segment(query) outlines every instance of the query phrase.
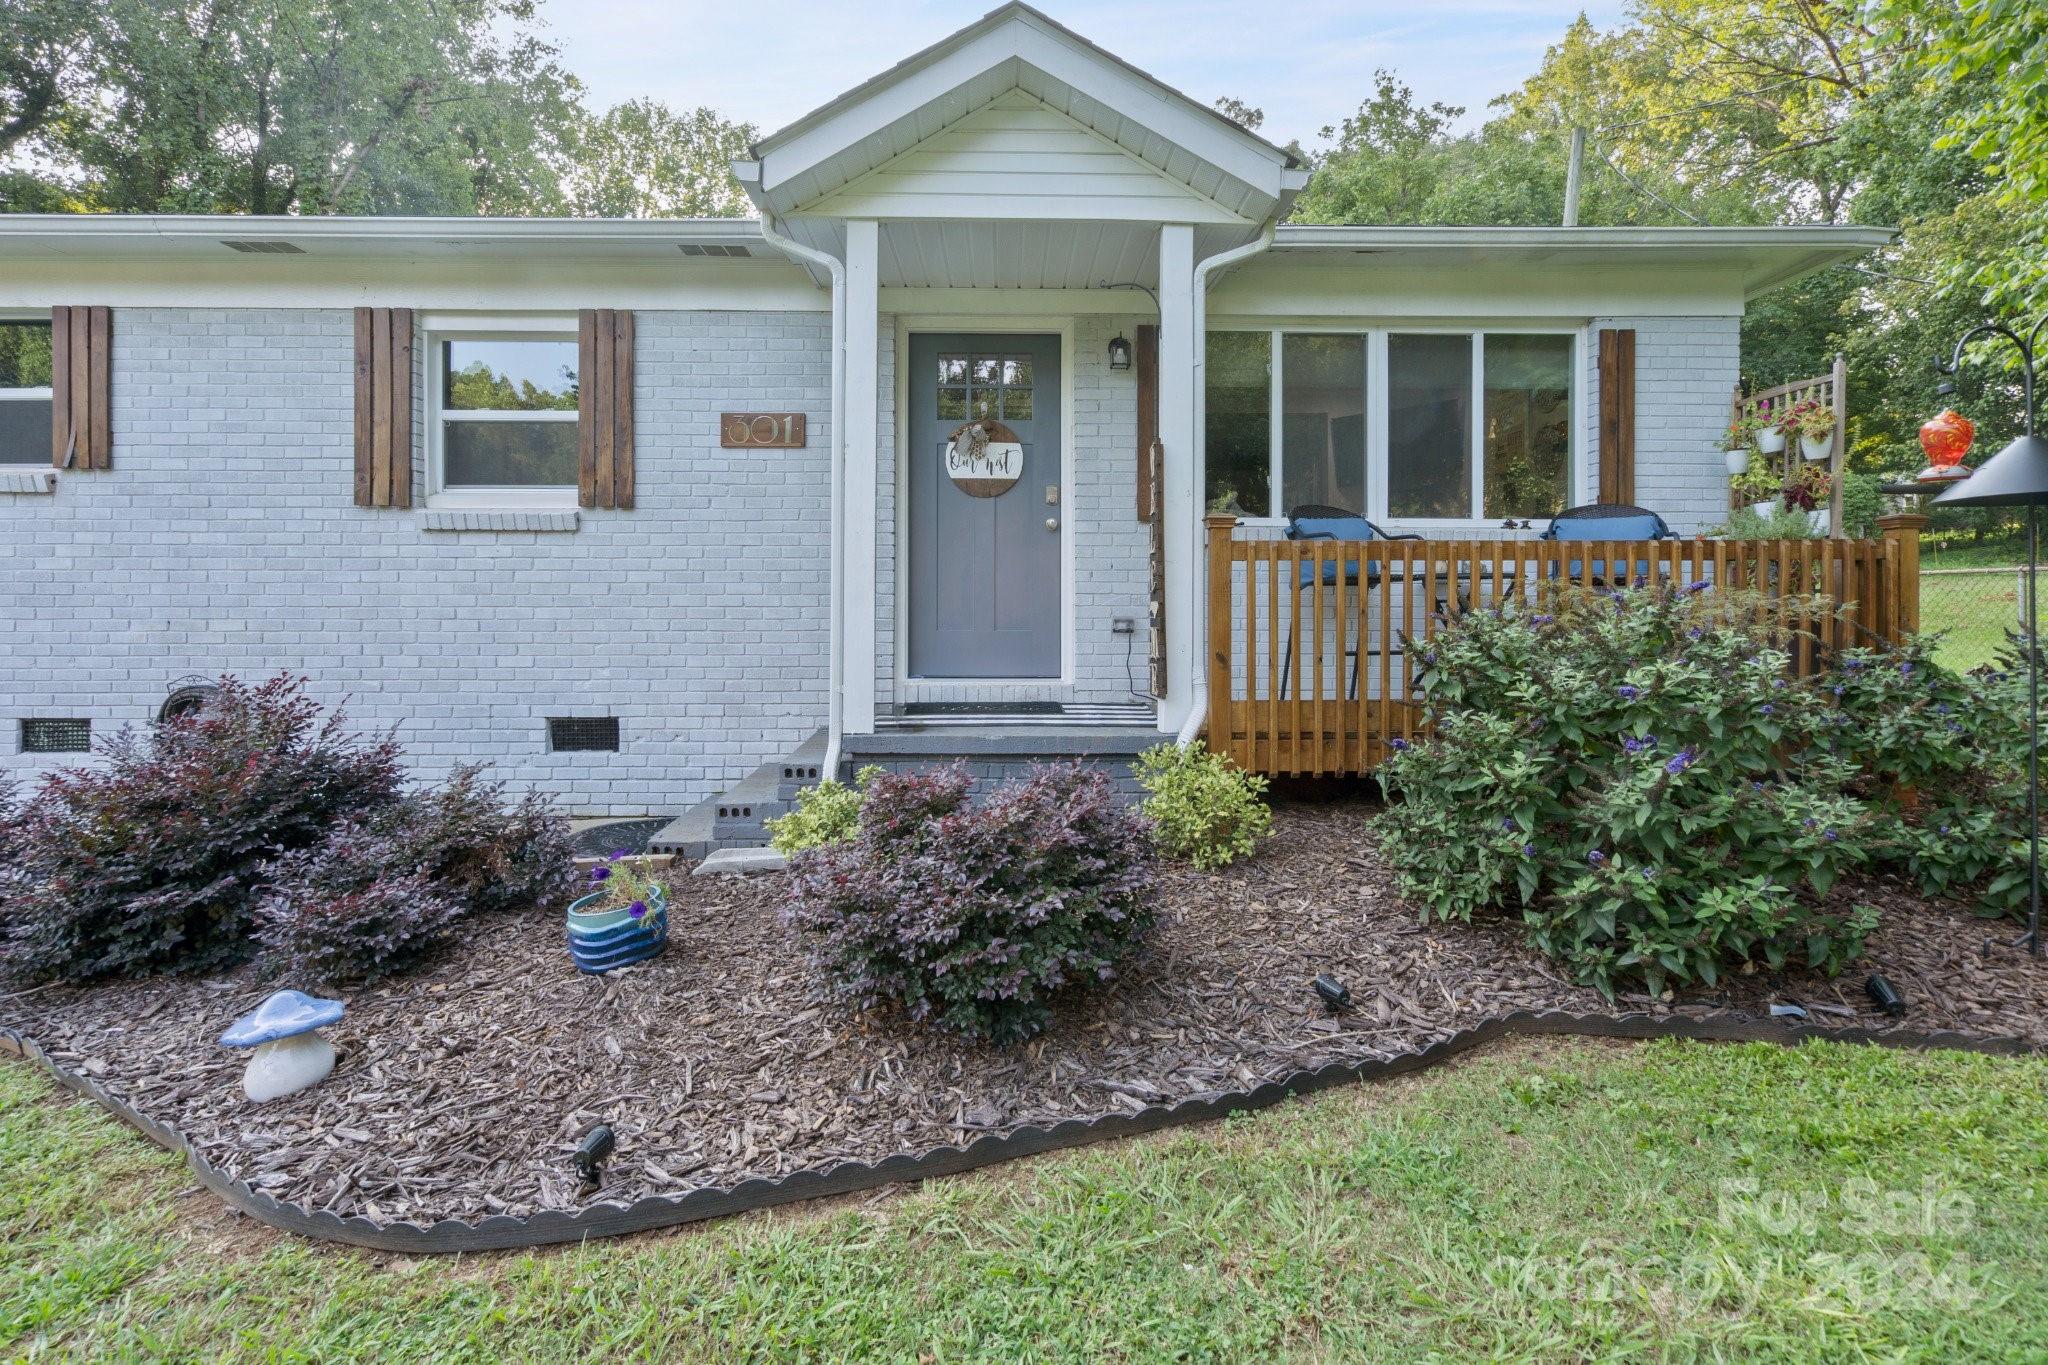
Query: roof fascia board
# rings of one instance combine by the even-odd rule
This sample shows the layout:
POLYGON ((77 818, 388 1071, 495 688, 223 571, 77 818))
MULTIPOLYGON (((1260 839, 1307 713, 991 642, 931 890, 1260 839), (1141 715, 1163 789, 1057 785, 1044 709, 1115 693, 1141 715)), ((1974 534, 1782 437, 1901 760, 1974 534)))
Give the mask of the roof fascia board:
POLYGON ((342 244, 467 243, 504 247, 593 244, 634 245, 757 243, 763 239, 754 219, 579 219, 423 217, 308 217, 285 215, 148 215, 0 214, 0 239, 54 237, 91 241, 212 244, 221 240, 273 238, 298 242, 342 244))

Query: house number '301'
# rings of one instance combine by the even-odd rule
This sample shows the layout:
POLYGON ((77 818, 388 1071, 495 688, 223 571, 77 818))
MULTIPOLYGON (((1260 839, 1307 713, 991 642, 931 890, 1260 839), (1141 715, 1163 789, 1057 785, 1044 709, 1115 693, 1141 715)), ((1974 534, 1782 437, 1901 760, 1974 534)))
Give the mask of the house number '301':
POLYGON ((806 416, 801 413, 726 413, 721 415, 721 446, 728 448, 802 448, 806 446, 806 416))

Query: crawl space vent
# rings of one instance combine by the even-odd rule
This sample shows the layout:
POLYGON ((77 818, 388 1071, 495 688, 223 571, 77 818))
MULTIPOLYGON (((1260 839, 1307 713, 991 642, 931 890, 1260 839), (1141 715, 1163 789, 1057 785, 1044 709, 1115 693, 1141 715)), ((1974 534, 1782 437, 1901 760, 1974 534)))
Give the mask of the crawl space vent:
POLYGON ((303 248, 286 241, 262 240, 223 240, 221 244, 236 252, 246 254, 304 254, 303 248))
POLYGON ((20 746, 23 753, 66 753, 89 752, 91 747, 91 721, 84 718, 25 718, 21 720, 20 746))
POLYGON ((682 244, 679 249, 682 253, 689 256, 739 258, 747 258, 751 256, 750 250, 745 246, 733 245, 682 244))
POLYGON ((620 730, 618 717, 580 717, 574 718, 552 717, 547 720, 550 750, 554 752, 617 752, 620 747, 620 730))

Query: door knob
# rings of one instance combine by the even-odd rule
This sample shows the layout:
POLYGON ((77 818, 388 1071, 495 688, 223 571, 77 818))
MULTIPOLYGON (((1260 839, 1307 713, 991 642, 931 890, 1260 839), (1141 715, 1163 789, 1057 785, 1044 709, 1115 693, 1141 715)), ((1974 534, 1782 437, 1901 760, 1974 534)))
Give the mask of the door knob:
POLYGON ((1057 517, 1048 517, 1045 523, 1047 531, 1057 531, 1059 523, 1057 517))

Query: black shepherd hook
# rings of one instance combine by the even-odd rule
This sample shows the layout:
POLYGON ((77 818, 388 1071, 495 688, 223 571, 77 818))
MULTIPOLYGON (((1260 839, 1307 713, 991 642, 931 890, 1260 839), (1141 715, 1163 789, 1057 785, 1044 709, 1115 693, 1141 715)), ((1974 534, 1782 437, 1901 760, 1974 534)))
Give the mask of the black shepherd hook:
POLYGON ((1953 378, 1959 371, 1967 346, 1981 336, 1997 335, 2011 342, 2021 358, 2023 390, 2023 416, 2025 435, 2036 435, 2035 401, 2040 340, 2044 327, 2048 327, 2048 314, 2044 314, 2023 337, 2015 330, 1999 323, 1984 323, 1972 328, 1960 337, 1949 360, 1936 362, 1936 371, 1950 378, 1937 388, 1938 395, 1946 397, 1956 392, 1953 378))

